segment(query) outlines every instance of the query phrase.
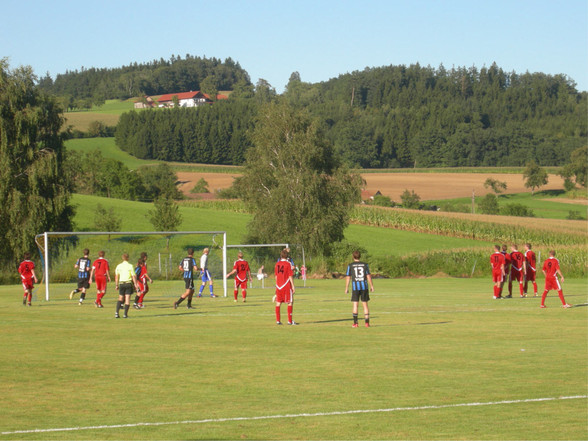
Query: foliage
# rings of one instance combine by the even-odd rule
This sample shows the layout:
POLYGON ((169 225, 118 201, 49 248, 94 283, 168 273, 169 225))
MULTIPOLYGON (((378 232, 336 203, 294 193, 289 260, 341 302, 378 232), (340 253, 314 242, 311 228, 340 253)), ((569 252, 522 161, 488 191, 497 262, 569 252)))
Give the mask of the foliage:
POLYGON ((500 214, 507 216, 530 217, 535 217, 533 210, 522 204, 518 203, 511 203, 504 205, 500 211, 500 214))
POLYGON ((160 197, 154 201, 154 208, 148 212, 150 222, 153 226, 155 231, 164 231, 162 232, 176 231, 182 221, 182 217, 179 211, 179 207, 171 198, 165 197, 160 197))
POLYGON ((535 189, 547 184, 548 182, 548 176, 547 172, 534 161, 530 161, 527 165, 523 174, 523 177, 525 181, 524 187, 531 188, 533 195, 535 190, 535 189))
POLYGON ((59 132, 63 123, 60 109, 54 100, 34 86, 35 78, 30 67, 22 67, 11 71, 6 59, 0 59, 0 170, 0 236, 3 242, 0 263, 13 263, 22 257, 22 253, 36 249, 34 236, 45 231, 69 231, 72 225, 73 209, 69 202, 71 188, 69 177, 64 168, 65 149, 59 132))
POLYGON ((94 104, 104 103, 105 99, 125 99, 133 97, 203 89, 203 81, 210 77, 218 90, 232 90, 234 85, 238 83, 251 84, 248 73, 229 57, 223 61, 215 58, 197 57, 187 54, 184 58, 172 55, 169 60, 154 60, 148 63, 135 63, 118 68, 93 68, 69 71, 64 74, 58 74, 54 80, 48 75, 42 78, 39 83, 40 87, 53 94, 63 97, 65 108, 89 108, 94 104))
POLYGON ((251 145, 246 133, 252 126, 253 118, 257 107, 252 101, 230 100, 217 101, 212 105, 188 108, 157 109, 127 112, 121 116, 115 132, 116 143, 121 149, 140 159, 154 159, 166 161, 191 162, 210 164, 240 164, 244 161, 245 153, 251 145))
POLYGON ((96 207, 96 211, 94 224, 94 228, 96 231, 109 232, 116 232, 121 230, 122 220, 121 216, 117 215, 113 207, 109 207, 109 209, 104 208, 100 203, 96 207))
MULTIPOLYGON (((564 166, 560 174, 564 178, 566 183, 570 182, 572 184, 574 183, 583 187, 586 187, 586 177, 588 173, 588 145, 574 150, 571 154, 570 163, 564 166), (575 181, 571 181, 573 177, 575 181)), ((569 189, 566 186, 566 190, 569 191, 574 188, 572 187, 569 189)))
POLYGON ((568 217, 567 215, 566 219, 571 220, 586 220, 586 217, 582 215, 580 211, 574 210, 572 210, 568 212, 568 217))
POLYGON ((191 190, 190 192, 193 193, 208 193, 210 192, 208 188, 208 183, 204 178, 200 178, 196 184, 191 190))
POLYGON ((499 181, 492 178, 487 178, 485 182, 484 183, 484 187, 487 188, 491 188, 496 194, 501 193, 507 189, 507 183, 503 181, 499 181))
POLYGON ((285 103, 270 103, 261 108, 252 138, 255 145, 248 152, 244 173, 238 184, 242 191, 243 198, 253 214, 253 219, 250 225, 251 241, 261 243, 284 242, 302 244, 308 252, 316 254, 327 252, 330 244, 341 240, 349 217, 348 211, 352 203, 360 201, 360 177, 349 174, 341 165, 333 153, 332 146, 324 138, 317 124, 307 113, 293 108, 285 103))
POLYGON ((381 195, 382 194, 374 196, 373 203, 373 205, 389 207, 394 207, 395 205, 394 200, 393 202, 389 196, 381 195))
POLYGON ((498 214, 500 210, 498 202, 498 199, 494 193, 488 193, 483 197, 478 206, 481 213, 485 214, 494 215, 498 214))
POLYGON ((178 199, 182 196, 176 186, 177 177, 169 165, 164 163, 153 166, 144 166, 135 171, 130 169, 121 161, 111 158, 104 158, 100 150, 82 152, 74 150, 68 151, 66 156, 67 174, 73 183, 75 191, 84 194, 131 200, 144 200, 151 201, 161 196, 178 199))
POLYGON ((407 189, 400 195, 402 206, 405 208, 414 209, 418 209, 420 205, 420 196, 414 192, 414 190, 410 191, 407 189))

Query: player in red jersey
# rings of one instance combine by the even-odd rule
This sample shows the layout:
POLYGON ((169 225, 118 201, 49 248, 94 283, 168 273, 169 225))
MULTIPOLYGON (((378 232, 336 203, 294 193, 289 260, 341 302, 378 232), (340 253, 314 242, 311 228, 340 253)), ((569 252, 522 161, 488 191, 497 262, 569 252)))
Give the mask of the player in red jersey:
POLYGON ((549 258, 544 261, 542 270, 546 278, 545 281, 545 288, 542 296, 540 308, 546 308, 545 301, 548 291, 552 289, 556 290, 562 303, 562 308, 569 308, 572 306, 565 302, 563 291, 557 276, 559 274, 563 283, 564 277, 561 272, 558 259, 555 258, 555 251, 551 250, 549 253, 549 258))
POLYGON ((276 306, 275 308, 277 324, 281 325, 281 303, 287 303, 288 323, 290 325, 298 325, 292 318, 293 306, 293 295, 295 291, 292 267, 290 262, 288 259, 288 253, 285 249, 281 251, 280 259, 275 266, 276 290, 276 306))
POLYGON ((508 298, 512 298, 512 289, 513 281, 518 281, 520 293, 520 298, 525 297, 523 285, 526 272, 526 268, 524 255, 518 251, 518 248, 516 244, 511 245, 511 251, 510 255, 511 259, 511 268, 509 280, 509 293, 508 298))
POLYGON ((508 276, 510 273, 511 261, 511 257, 507 250, 508 248, 506 244, 503 244, 501 253, 503 254, 505 258, 504 267, 504 277, 501 283, 499 294, 501 298, 502 296, 503 288, 507 280, 508 276))
POLYGON ((29 252, 25 252, 23 256, 24 260, 19 264, 18 271, 20 275, 22 281, 22 285, 24 290, 23 305, 31 306, 32 298, 32 292, 34 287, 34 283, 38 283, 38 281, 34 270, 36 265, 30 260, 31 256, 29 252))
POLYGON ((494 253, 490 257, 490 261, 492 269, 492 278, 494 285, 494 299, 501 299, 501 286, 503 281, 505 277, 504 266, 505 268, 505 256, 501 252, 500 245, 494 245, 494 253))
POLYGON ((243 302, 246 302, 247 288, 247 281, 251 278, 251 274, 249 265, 247 261, 243 259, 243 253, 239 251, 238 255, 238 259, 234 263, 233 270, 227 274, 227 278, 236 273, 235 279, 234 296, 234 302, 238 302, 238 289, 241 288, 242 294, 243 302))
POLYGON ((536 280, 536 256, 534 252, 530 243, 526 243, 524 257, 525 255, 526 273, 524 287, 524 293, 527 294, 528 288, 528 282, 531 281, 533 285, 534 292, 534 296, 538 296, 538 290, 536 280))
POLYGON ((109 272, 109 263, 107 259, 105 259, 105 251, 99 251, 98 255, 99 257, 93 263, 90 275, 90 283, 95 280, 97 292, 97 297, 94 303, 97 308, 104 308, 101 301, 104 296, 106 292, 107 282, 111 282, 111 278, 109 272))
POLYGON ((142 252, 136 268, 135 269, 139 289, 135 297, 134 304, 134 309, 139 309, 143 308, 143 300, 145 296, 149 290, 148 279, 151 284, 153 281, 148 274, 146 262, 147 258, 147 252, 142 252))

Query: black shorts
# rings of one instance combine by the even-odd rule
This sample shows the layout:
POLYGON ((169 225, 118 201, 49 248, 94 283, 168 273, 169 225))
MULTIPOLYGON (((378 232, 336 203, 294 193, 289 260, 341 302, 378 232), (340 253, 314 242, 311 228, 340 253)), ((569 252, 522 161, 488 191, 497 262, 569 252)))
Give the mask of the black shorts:
POLYGON ((363 302, 367 302, 370 300, 369 293, 369 292, 366 288, 366 290, 353 290, 352 292, 351 301, 353 302, 357 302, 361 301, 363 302))
POLYGON ((194 282, 193 278, 184 278, 185 284, 185 289, 188 290, 194 290, 194 282))
POLYGON ((78 289, 80 289, 85 288, 85 289, 89 288, 90 284, 89 282, 89 278, 78 278, 78 289))
POLYGON ((134 291, 134 287, 132 282, 125 282, 120 284, 119 285, 119 295, 131 295, 134 291))

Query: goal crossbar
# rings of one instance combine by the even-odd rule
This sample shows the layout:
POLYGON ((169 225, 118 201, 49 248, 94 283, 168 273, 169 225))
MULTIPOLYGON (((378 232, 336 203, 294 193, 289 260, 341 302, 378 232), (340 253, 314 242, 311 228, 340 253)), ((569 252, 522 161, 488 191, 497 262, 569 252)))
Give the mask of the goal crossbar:
POLYGON ((226 263, 227 255, 227 235, 226 231, 175 231, 153 232, 141 232, 137 231, 125 232, 116 231, 118 232, 46 232, 35 235, 35 241, 39 247, 43 250, 44 262, 45 294, 46 301, 49 301, 49 254, 48 240, 50 236, 69 236, 92 235, 116 235, 120 236, 131 235, 155 235, 164 236, 179 235, 200 234, 223 235, 222 257, 223 261, 223 283, 224 297, 227 297, 226 263), (43 238, 43 246, 38 242, 41 237, 43 238))

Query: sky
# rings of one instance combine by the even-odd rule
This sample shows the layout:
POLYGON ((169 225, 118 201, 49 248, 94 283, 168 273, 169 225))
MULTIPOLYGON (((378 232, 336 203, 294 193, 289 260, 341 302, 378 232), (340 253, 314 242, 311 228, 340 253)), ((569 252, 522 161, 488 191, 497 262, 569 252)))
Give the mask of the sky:
POLYGON ((0 27, 0 58, 7 58, 11 68, 29 64, 39 77, 48 73, 52 76, 81 68, 110 68, 179 55, 187 55, 224 59, 230 57, 248 72, 254 85, 261 78, 270 83, 279 93, 283 92, 292 72, 298 72, 303 82, 316 83, 369 67, 417 64, 435 67, 485 67, 494 63, 507 72, 542 72, 548 74, 564 74, 574 80, 579 91, 588 91, 588 0, 360 0, 207 0, 0 0, 0 9, 4 18, 0 27))

